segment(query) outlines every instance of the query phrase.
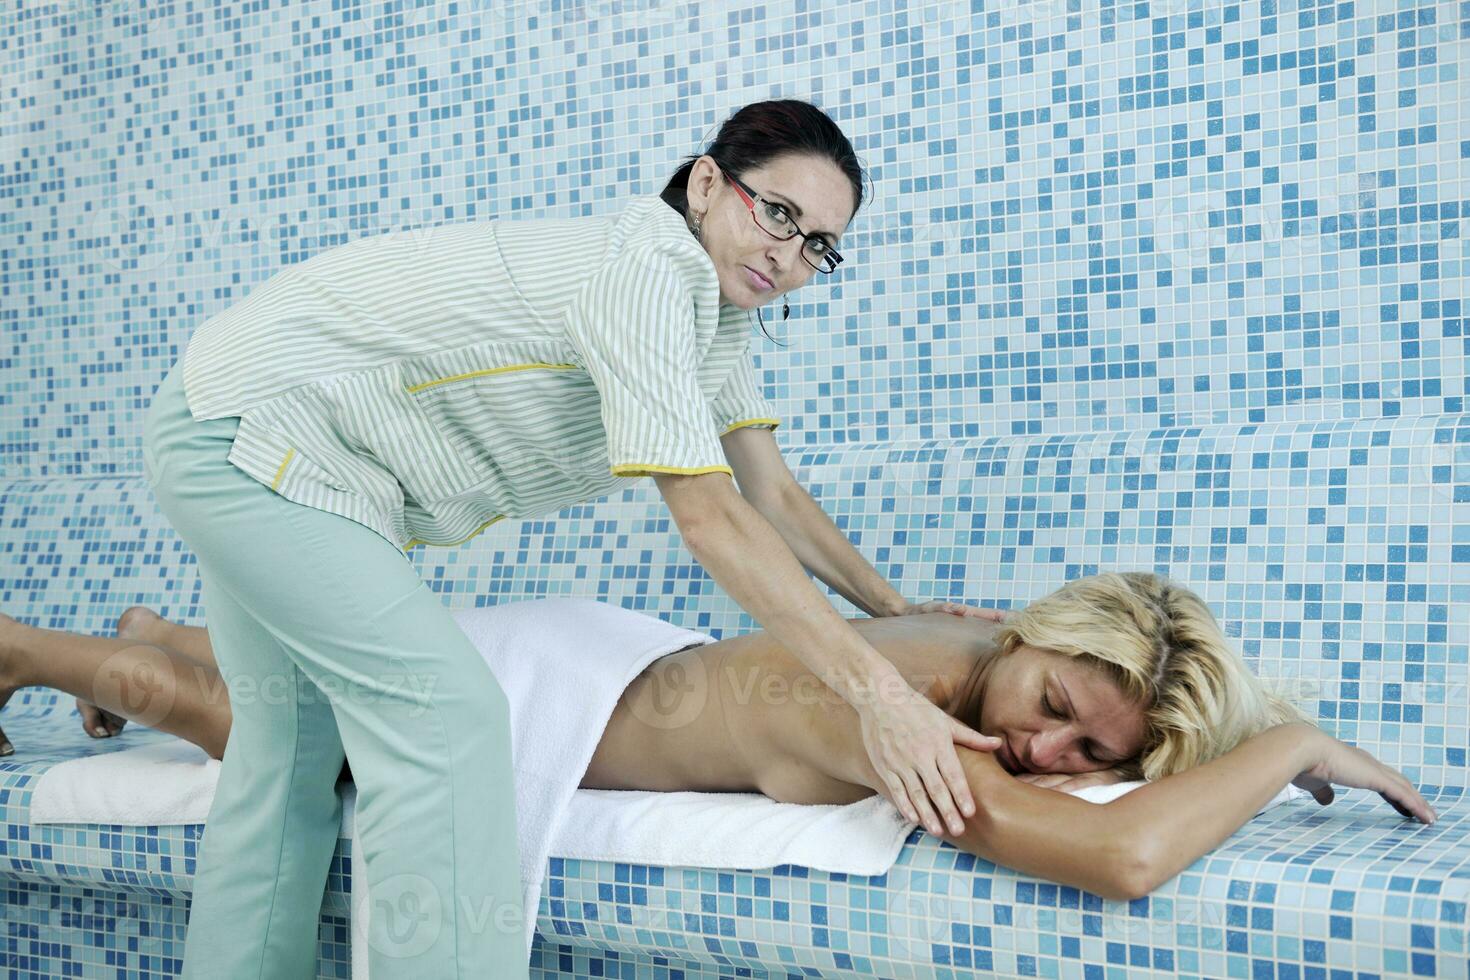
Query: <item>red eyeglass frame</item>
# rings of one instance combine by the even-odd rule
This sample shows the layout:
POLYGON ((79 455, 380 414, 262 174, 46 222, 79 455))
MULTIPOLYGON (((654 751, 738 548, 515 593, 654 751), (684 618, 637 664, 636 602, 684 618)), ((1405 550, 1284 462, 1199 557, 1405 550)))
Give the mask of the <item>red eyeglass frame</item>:
POLYGON ((794 219, 779 202, 768 202, 780 208, 796 230, 795 234, 783 238, 769 231, 755 218, 754 209, 757 201, 766 201, 759 194, 732 175, 722 170, 722 174, 742 197, 752 218, 753 223, 764 232, 777 240, 784 241, 800 236, 803 240, 803 253, 806 241, 815 240, 821 242, 832 261, 832 268, 828 269, 821 266, 811 266, 818 271, 830 275, 843 260, 843 256, 824 239, 816 235, 806 233, 801 230, 794 219))

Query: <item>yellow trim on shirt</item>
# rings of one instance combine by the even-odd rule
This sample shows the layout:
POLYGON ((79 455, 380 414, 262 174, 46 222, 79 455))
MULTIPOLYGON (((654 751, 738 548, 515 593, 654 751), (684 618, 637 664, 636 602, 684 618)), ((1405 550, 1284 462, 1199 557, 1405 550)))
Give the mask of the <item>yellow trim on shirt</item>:
POLYGON ((279 488, 279 484, 287 466, 295 453, 294 446, 286 454, 276 473, 272 483, 272 489, 275 490, 279 488))
POLYGON ((469 378, 507 372, 537 368, 550 369, 573 369, 579 365, 568 363, 553 363, 533 362, 522 364, 508 365, 438 378, 407 387, 407 391, 411 393, 436 385, 469 378))
POLYGON ((747 427, 754 425, 771 425, 773 428, 781 424, 780 419, 770 418, 754 418, 735 422, 723 430, 720 434, 722 436, 738 428, 747 427))
POLYGON ((610 466, 612 474, 616 476, 644 476, 658 473, 692 475, 696 475, 714 472, 723 472, 733 476, 733 470, 728 466, 718 466, 694 468, 666 467, 637 464, 624 464, 610 466))
POLYGON ((472 539, 492 524, 504 519, 506 515, 498 515, 480 526, 468 536, 456 542, 432 542, 422 539, 412 539, 402 549, 406 551, 414 547, 422 545, 436 545, 448 547, 458 546, 472 539))

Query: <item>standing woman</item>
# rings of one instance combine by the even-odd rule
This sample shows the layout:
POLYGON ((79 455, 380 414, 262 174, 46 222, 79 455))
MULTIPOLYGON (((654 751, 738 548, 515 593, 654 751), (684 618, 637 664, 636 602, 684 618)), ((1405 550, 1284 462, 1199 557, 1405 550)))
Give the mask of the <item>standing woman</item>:
POLYGON ((907 603, 855 550, 787 470, 771 431, 779 422, 753 380, 747 313, 836 267, 838 241, 861 202, 862 174, 849 141, 822 111, 803 101, 750 104, 728 120, 707 152, 685 163, 660 195, 632 198, 616 217, 460 223, 360 239, 285 269, 200 327, 158 391, 145 422, 144 465, 163 511, 198 559, 211 642, 229 693, 233 720, 198 858, 183 976, 273 980, 315 975, 318 918, 341 815, 335 784, 346 757, 358 790, 355 835, 370 902, 369 967, 375 978, 527 975, 522 910, 507 700, 486 663, 403 552, 422 544, 457 546, 500 519, 538 516, 613 493, 651 474, 692 554, 743 608, 859 711, 865 747, 900 811, 937 831, 974 812, 953 742, 991 751, 998 745, 935 707, 849 625, 809 580, 802 565, 874 617, 961 607, 907 603))

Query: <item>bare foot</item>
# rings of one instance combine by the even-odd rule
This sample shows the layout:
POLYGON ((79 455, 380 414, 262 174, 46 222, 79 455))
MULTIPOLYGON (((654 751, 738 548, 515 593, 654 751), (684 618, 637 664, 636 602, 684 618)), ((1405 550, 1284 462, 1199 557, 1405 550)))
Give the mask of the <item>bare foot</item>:
MULTIPOLYGON (((116 627, 116 633, 119 638, 132 639, 163 647, 169 623, 146 606, 128 607, 119 617, 116 627)), ((92 738, 109 738, 119 733, 127 721, 124 717, 102 709, 86 699, 78 697, 76 703, 84 731, 92 738)))
POLYGON ((119 638, 134 639, 163 646, 169 623, 148 607, 139 605, 130 607, 123 612, 117 622, 116 633, 119 638))

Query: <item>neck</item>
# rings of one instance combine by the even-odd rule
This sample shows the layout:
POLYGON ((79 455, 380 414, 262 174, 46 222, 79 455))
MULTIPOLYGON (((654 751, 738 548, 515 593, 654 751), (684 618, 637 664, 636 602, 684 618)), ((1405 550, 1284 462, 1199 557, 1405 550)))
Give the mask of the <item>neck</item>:
POLYGON ((990 665, 994 662, 996 650, 994 644, 987 639, 977 652, 972 666, 966 676, 956 687, 945 708, 946 713, 979 731, 981 722, 980 713, 983 703, 990 665))

